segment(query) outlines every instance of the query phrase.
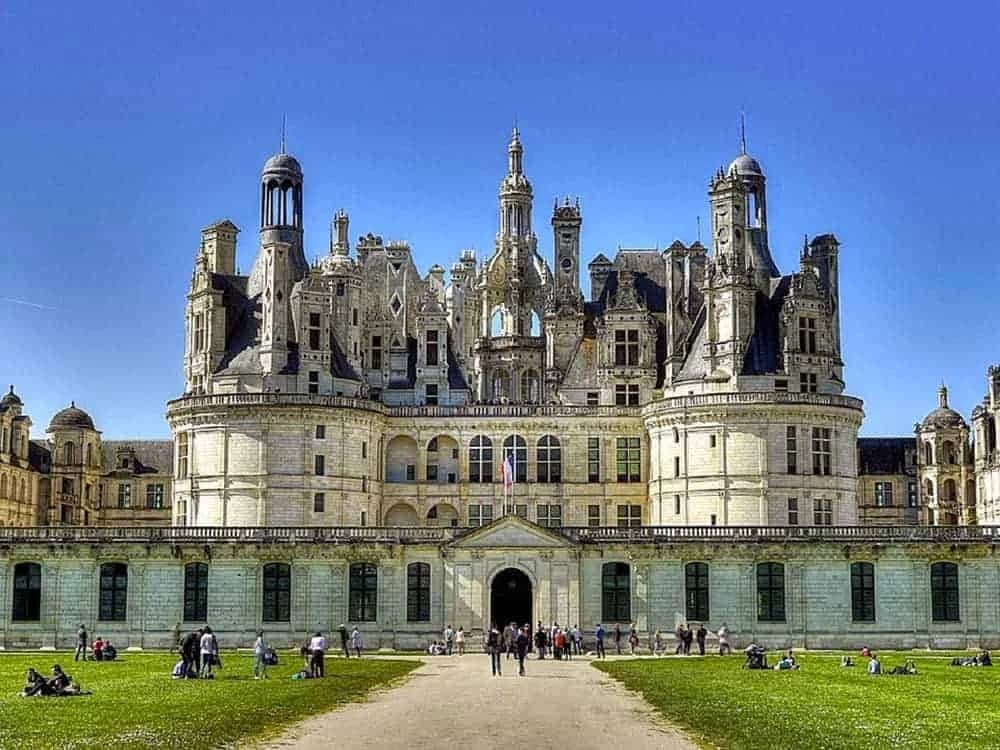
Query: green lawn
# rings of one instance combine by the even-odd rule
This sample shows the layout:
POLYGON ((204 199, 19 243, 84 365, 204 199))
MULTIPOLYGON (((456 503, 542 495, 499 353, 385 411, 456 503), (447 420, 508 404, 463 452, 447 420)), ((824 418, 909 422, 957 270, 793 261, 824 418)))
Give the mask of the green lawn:
POLYGON ((368 691, 403 676, 419 665, 415 662, 366 659, 327 659, 326 679, 298 681, 289 677, 303 665, 297 653, 281 652, 279 666, 269 669, 268 680, 254 681, 251 675, 252 661, 249 655, 223 652, 223 668, 215 680, 172 680, 169 673, 177 657, 169 654, 123 654, 120 661, 75 663, 70 653, 0 654, 0 748, 83 750, 87 748, 172 748, 197 749, 242 744, 239 740, 271 734, 282 727, 306 717, 364 697, 368 691), (21 698, 16 695, 23 685, 25 671, 30 665, 47 675, 56 662, 93 695, 68 698, 21 698))
POLYGON ((855 668, 840 668, 838 655, 807 654, 796 657, 802 667, 798 672, 742 671, 743 657, 673 658, 600 662, 594 665, 639 693, 672 722, 709 747, 755 750, 875 748, 979 749, 1000 747, 1000 703, 997 699, 1000 668, 950 668, 950 657, 879 653, 884 670, 903 663, 904 658, 915 658, 918 675, 868 677, 864 660, 854 654, 855 668))

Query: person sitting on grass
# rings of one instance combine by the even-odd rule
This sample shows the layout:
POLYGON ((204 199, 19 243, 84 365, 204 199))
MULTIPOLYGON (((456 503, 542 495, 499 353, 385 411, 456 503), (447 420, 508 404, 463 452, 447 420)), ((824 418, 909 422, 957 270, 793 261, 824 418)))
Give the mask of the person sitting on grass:
POLYGON ((112 661, 116 659, 117 655, 117 649, 111 642, 109 638, 104 644, 103 655, 103 661, 112 661))
POLYGON ((843 667, 851 667, 855 666, 855 665, 852 659, 849 655, 843 655, 841 659, 840 666, 843 667))
POLYGON ((98 635, 92 646, 93 659, 96 661, 103 661, 105 645, 103 639, 98 635))
POLYGON ((794 670, 798 670, 800 667, 795 662, 790 653, 788 653, 775 665, 774 669, 779 671, 794 670))
POLYGON ((72 678, 64 672, 60 666, 57 664, 52 667, 52 676, 48 681, 48 685, 49 695, 57 696, 61 697, 66 696, 76 696, 85 694, 77 683, 73 682, 72 678))
POLYGON ((19 695, 23 697, 43 696, 51 694, 49 690, 47 681, 42 675, 32 668, 28 668, 26 675, 25 687, 19 695))
POLYGON ((872 654, 871 650, 866 646, 862 648, 860 653, 863 658, 871 658, 872 654))
POLYGON ((992 666, 992 662, 990 653, 988 650, 984 650, 979 654, 977 658, 978 666, 988 667, 992 666))
POLYGON ((903 665, 894 667, 890 670, 889 674, 894 675, 913 675, 917 673, 917 671, 914 663, 911 659, 907 659, 903 665))
POLYGON ((882 669, 880 661, 878 659, 876 654, 872 653, 871 652, 867 670, 869 675, 876 676, 882 674, 882 669))

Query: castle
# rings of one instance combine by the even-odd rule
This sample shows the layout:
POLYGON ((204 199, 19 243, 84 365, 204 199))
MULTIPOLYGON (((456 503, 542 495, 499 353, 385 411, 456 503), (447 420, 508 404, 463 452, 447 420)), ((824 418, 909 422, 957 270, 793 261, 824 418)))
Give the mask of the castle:
POLYGON ((803 242, 797 270, 782 275, 770 253, 765 170, 745 149, 710 179, 711 247, 675 242, 666 249, 625 249, 589 261, 590 299, 581 290, 581 203, 557 200, 552 212, 552 265, 539 248, 523 145, 516 127, 508 143, 494 249, 487 259, 463 250, 449 272, 435 264, 422 276, 407 244, 368 233, 350 245, 348 215, 335 212, 327 253, 310 265, 303 235, 304 170, 284 148, 266 161, 259 181, 259 251, 248 276, 236 271, 237 226, 226 219, 203 229, 185 312, 184 392, 166 405, 173 440, 105 443, 90 416, 73 405, 51 419, 48 442, 29 440, 30 422, 13 387, 0 403, 0 589, 14 606, 0 610, 0 630, 10 645, 70 638, 76 620, 94 621, 124 643, 158 645, 174 624, 204 621, 241 642, 263 624, 281 640, 343 621, 365 622, 375 644, 414 645, 450 622, 479 630, 491 621, 636 622, 641 630, 710 619, 775 642, 838 646, 863 633, 871 645, 1000 643, 995 616, 1000 568, 984 552, 993 542, 991 524, 1000 512, 995 428, 1000 375, 990 369, 990 393, 969 424, 948 405, 946 388, 910 438, 858 438, 863 402, 847 393, 841 349, 838 240, 825 232, 803 242), (43 544, 63 546, 62 558, 42 559, 43 544))

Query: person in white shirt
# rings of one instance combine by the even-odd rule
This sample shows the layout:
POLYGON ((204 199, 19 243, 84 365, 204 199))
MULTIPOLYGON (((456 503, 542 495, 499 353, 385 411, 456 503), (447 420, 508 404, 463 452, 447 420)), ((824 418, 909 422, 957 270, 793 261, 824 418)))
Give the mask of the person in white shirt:
POLYGON ((459 657, 465 654, 465 635, 464 628, 460 626, 457 631, 455 635, 455 641, 457 648, 459 657))
POLYGON ((206 626, 200 640, 201 666, 201 677, 206 678, 213 678, 212 668, 215 660, 215 656, 216 642, 210 627, 206 626))
POLYGON ((266 667, 265 658, 267 647, 263 637, 263 631, 258 631, 256 640, 253 649, 253 678, 256 680, 266 678, 266 667))
POLYGON ((310 670, 314 678, 325 677, 325 651, 327 647, 326 640, 318 630, 314 635, 310 642, 310 649, 311 655, 310 670))
POLYGON ((454 632, 450 624, 445 629, 443 633, 444 641, 446 649, 446 653, 450 656, 452 653, 454 632))
POLYGON ((882 673, 881 665, 875 654, 873 653, 869 662, 867 671, 869 675, 881 675, 882 673))
POLYGON ((355 626, 350 636, 351 646, 355 651, 357 657, 360 658, 363 645, 363 639, 358 626, 355 626))

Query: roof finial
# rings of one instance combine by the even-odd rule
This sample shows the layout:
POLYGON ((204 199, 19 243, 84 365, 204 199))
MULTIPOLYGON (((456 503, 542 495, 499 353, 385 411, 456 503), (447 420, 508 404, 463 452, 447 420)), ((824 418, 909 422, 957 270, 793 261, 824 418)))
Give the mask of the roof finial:
POLYGON ((700 244, 701 238, 701 219, 700 215, 696 215, 697 231, 697 240, 700 244))
POLYGON ((280 153, 285 155, 286 151, 286 117, 283 113, 282 122, 281 134, 280 147, 280 153))
POLYGON ((747 153, 746 137, 745 126, 745 113, 742 109, 740 112, 740 132, 741 150, 741 154, 746 155, 747 153))
POLYGON ((519 138, 518 119, 515 113, 513 122, 512 139, 516 140, 519 138))

